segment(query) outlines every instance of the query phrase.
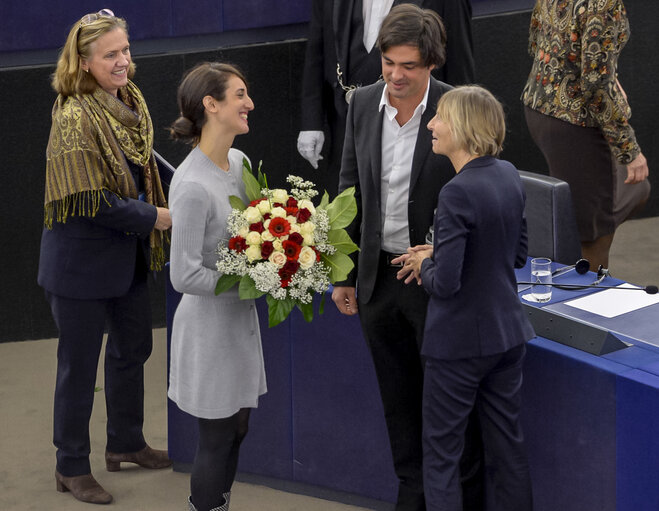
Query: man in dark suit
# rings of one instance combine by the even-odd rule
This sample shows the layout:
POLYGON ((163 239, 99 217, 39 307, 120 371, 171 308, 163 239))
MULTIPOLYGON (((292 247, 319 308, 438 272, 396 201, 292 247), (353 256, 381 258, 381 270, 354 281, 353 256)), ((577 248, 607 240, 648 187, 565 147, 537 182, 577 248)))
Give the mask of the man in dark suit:
POLYGON ((354 93, 349 107, 340 179, 339 191, 355 186, 359 214, 347 231, 360 246, 358 265, 346 281, 335 285, 332 297, 341 312, 348 315, 359 313, 363 332, 372 354, 383 402, 395 469, 399 482, 397 510, 425 510, 421 466, 421 407, 423 368, 420 356, 428 296, 419 286, 406 286, 396 279, 397 268, 390 261, 411 246, 423 243, 430 228, 439 190, 454 174, 450 161, 431 152, 431 134, 425 127, 434 114, 437 100, 452 87, 431 77, 431 71, 445 62, 445 31, 438 14, 414 5, 406 4, 394 7, 384 20, 378 38, 378 46, 382 54, 382 73, 384 81, 359 89, 354 93))
MULTIPOLYGON (((335 190, 338 180, 348 106, 345 90, 355 86, 364 86, 376 82, 381 73, 380 54, 368 32, 377 34, 378 23, 391 7, 407 1, 400 0, 313 0, 304 70, 302 92, 301 132, 298 138, 298 152, 316 168, 323 148, 329 171, 324 177, 327 190, 335 190), (328 126, 328 139, 326 144, 324 128, 328 126)), ((446 61, 444 65, 435 69, 432 76, 451 85, 473 83, 475 78, 471 23, 472 10, 469 0, 407 0, 412 3, 439 13, 447 30, 446 61)))

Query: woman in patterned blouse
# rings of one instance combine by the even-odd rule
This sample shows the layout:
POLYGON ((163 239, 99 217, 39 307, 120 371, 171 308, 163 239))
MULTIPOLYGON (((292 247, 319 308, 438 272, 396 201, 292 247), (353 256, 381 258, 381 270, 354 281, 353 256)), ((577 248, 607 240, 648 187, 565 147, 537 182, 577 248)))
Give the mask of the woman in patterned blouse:
POLYGON ((550 174, 570 184, 581 239, 582 255, 596 268, 600 265, 608 267, 609 251, 617 226, 641 209, 649 197, 648 167, 629 122, 631 114, 626 95, 617 78, 618 57, 629 37, 629 25, 622 0, 537 0, 531 19, 529 49, 534 60, 522 97, 529 131, 548 162, 550 174))

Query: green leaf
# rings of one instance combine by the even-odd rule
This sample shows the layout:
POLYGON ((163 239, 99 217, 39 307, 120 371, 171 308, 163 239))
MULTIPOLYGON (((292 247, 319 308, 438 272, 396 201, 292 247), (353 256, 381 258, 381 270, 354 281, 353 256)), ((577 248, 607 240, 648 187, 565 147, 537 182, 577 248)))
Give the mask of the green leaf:
POLYGON ((266 296, 266 301, 268 305, 269 323, 269 327, 273 327, 284 321, 288 316, 295 306, 295 301, 290 299, 282 300, 277 300, 269 295, 266 296))
POLYGON ((313 319, 313 303, 306 304, 302 303, 297 303, 297 307, 299 308, 303 315, 305 321, 310 323, 313 319))
POLYGON ((340 194, 328 205, 327 209, 330 225, 333 229, 337 229, 347 227, 353 220, 357 213, 357 205, 354 197, 355 189, 353 186, 345 190, 340 194))
POLYGON ((259 183, 252 173, 249 163, 246 159, 243 159, 243 171, 242 178, 245 185, 245 189, 246 195, 249 201, 257 200, 262 197, 261 192, 261 187, 259 183))
POLYGON ((261 169, 262 167, 262 159, 261 161, 260 159, 259 164, 257 171, 257 176, 258 182, 261 188, 261 189, 266 188, 268 188, 267 182, 267 178, 261 169))
POLYGON ((327 209, 327 208, 329 204, 329 195, 327 191, 325 191, 319 204, 316 209, 327 209))
POLYGON ((329 278, 331 283, 339 282, 345 280, 354 266, 352 259, 347 255, 337 251, 337 252, 331 255, 321 254, 321 259, 330 269, 330 273, 329 278))
POLYGON ((254 282, 252 278, 245 274, 240 280, 239 289, 239 295, 240 299, 255 299, 260 297, 264 295, 265 293, 257 289, 254 282))
POLYGON ((343 229, 334 229, 328 232, 328 239, 329 243, 335 247, 338 251, 345 254, 350 254, 360 249, 351 239, 347 232, 343 229))
POLYGON ((321 298, 319 306, 319 313, 321 316, 324 312, 325 303, 326 297, 326 293, 322 293, 321 296, 321 298))
POLYGON ((244 211, 246 209, 246 205, 240 197, 234 195, 230 195, 229 197, 229 201, 232 208, 240 211, 244 211))
POLYGON ((215 290, 215 294, 218 295, 230 289, 237 283, 241 280, 241 276, 232 274, 224 274, 218 279, 215 290))

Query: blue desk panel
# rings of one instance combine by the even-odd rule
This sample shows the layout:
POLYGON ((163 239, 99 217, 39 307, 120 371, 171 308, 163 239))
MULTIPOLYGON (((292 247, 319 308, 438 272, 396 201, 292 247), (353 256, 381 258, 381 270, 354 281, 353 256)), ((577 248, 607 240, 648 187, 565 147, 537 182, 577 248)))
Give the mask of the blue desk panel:
MULTIPOLYGON (((535 511, 659 510, 659 383, 659 349, 641 343, 600 357, 538 337, 530 342, 524 372, 522 417, 533 481, 535 511)), ((305 323, 296 310, 287 321, 274 329, 267 328, 267 312, 262 299, 258 303, 269 391, 251 416, 249 433, 242 447, 239 471, 319 486, 390 502, 395 501, 396 484, 379 394, 371 361, 357 318, 341 316, 328 298, 324 315, 317 315, 312 324, 305 323)), ((197 441, 195 420, 170 402, 168 411, 170 455, 179 469, 189 469, 197 441)), ((171 286, 168 290, 168 324, 179 298, 171 286)), ((635 341, 629 337, 618 335, 625 343, 635 341)))

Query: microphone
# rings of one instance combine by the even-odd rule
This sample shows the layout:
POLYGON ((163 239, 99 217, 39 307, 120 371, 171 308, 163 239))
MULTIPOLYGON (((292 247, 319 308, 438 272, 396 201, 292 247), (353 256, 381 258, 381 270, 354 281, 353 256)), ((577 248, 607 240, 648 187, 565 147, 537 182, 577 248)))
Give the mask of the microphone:
POLYGON ((588 288, 607 289, 634 290, 640 290, 644 291, 648 294, 657 294, 659 288, 655 285, 650 285, 643 287, 626 287, 622 288, 617 286, 601 286, 597 284, 584 285, 576 284, 549 284, 534 282, 517 282, 517 285, 542 286, 550 286, 568 290, 579 290, 588 288))
POLYGON ((561 276, 573 270, 578 274, 582 275, 588 272, 590 268, 590 262, 586 259, 580 258, 582 259, 577 260, 575 264, 557 269, 552 272, 552 277, 556 277, 561 276))

